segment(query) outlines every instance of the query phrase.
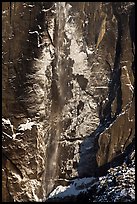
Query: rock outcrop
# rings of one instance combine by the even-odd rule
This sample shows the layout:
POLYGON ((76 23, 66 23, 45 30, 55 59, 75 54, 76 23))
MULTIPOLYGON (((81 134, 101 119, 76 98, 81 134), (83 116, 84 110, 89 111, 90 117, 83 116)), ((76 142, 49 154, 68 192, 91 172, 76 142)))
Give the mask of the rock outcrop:
POLYGON ((45 199, 48 194, 58 185, 64 185, 73 178, 95 176, 97 169, 112 161, 114 158, 123 153, 128 145, 132 143, 135 133, 134 81, 135 67, 134 61, 135 49, 135 28, 134 2, 32 2, 2 2, 2 9, 2 123, 3 132, 2 137, 3 157, 2 170, 2 201, 37 201, 45 199))
POLYGON ((60 185, 51 192, 46 202, 76 202, 80 203, 87 202, 85 203, 98 202, 134 202, 135 200, 135 152, 133 149, 136 147, 131 147, 129 148, 128 149, 128 154, 125 158, 121 164, 115 167, 111 167, 107 172, 108 173, 104 176, 96 177, 92 177, 80 178, 72 180, 68 186, 62 186, 60 185))

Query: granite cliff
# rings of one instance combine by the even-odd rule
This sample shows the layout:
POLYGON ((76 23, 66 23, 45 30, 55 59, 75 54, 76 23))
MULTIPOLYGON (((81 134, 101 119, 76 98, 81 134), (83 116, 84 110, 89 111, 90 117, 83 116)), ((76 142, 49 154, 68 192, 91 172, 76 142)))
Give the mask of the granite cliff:
POLYGON ((95 176, 99 176, 104 175, 114 159, 124 154, 126 148, 134 142, 135 130, 135 114, 134 85, 135 65, 134 61, 135 51, 135 2, 25 2, 2 2, 2 132, 2 201, 37 201, 45 199, 53 189, 59 185, 66 185, 71 179, 95 176))

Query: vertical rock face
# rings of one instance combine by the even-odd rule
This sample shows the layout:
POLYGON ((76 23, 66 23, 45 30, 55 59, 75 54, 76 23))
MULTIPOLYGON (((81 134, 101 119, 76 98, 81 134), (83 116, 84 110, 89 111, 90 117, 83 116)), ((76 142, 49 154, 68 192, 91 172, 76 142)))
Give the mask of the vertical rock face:
POLYGON ((134 2, 64 2, 24 2, 11 2, 13 3, 6 2, 2 4, 2 50, 3 54, 2 69, 2 111, 3 117, 2 121, 3 135, 3 160, 2 173, 3 201, 38 201, 46 197, 55 186, 75 177, 91 176, 95 175, 97 168, 109 162, 118 155, 124 152, 125 148, 132 142, 135 133, 134 86, 134 56, 135 52, 134 17, 134 2))

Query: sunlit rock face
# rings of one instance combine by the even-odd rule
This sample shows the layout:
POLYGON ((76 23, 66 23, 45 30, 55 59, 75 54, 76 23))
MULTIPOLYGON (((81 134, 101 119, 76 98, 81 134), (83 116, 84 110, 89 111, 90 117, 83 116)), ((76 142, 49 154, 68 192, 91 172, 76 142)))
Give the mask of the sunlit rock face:
POLYGON ((3 179, 3 201, 38 201, 44 198, 59 184, 63 185, 71 179, 77 177, 95 176, 97 168, 102 166, 123 152, 127 146, 131 143, 134 137, 135 122, 134 117, 135 113, 134 106, 134 58, 135 51, 134 20, 134 2, 123 2, 119 3, 113 2, 35 2, 32 3, 28 2, 6 2, 2 4, 2 49, 3 53, 2 70, 2 112, 3 118, 2 122, 3 134, 3 165, 2 169, 3 179))

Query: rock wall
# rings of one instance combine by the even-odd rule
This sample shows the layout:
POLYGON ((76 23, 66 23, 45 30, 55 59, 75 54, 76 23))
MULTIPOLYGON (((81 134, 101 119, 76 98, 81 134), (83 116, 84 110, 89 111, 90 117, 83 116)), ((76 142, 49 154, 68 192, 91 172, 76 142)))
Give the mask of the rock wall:
POLYGON ((38 201, 46 197, 51 191, 56 186, 67 182, 74 177, 94 176, 96 172, 96 169, 109 162, 118 155, 123 153, 126 147, 133 141, 135 131, 134 87, 134 77, 135 69, 134 65, 135 43, 134 2, 46 2, 2 2, 2 51, 3 55, 2 68, 2 115, 3 141, 2 192, 2 197, 3 201, 38 201))

